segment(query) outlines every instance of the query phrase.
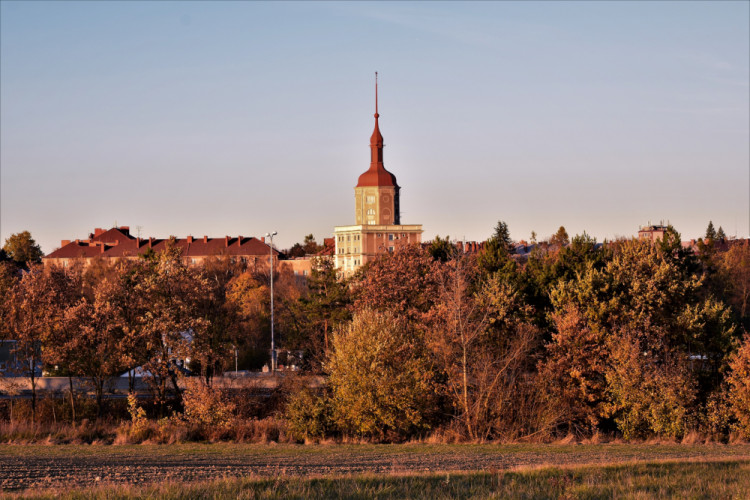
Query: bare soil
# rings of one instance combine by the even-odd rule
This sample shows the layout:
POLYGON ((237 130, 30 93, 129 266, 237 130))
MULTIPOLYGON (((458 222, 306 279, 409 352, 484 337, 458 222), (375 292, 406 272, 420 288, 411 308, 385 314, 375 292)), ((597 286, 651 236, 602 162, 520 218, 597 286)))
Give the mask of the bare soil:
POLYGON ((733 459, 750 459, 750 445, 631 445, 615 444, 593 445, 440 445, 418 444, 395 445, 273 445, 192 444, 188 445, 148 445, 126 446, 84 445, 0 445, 0 489, 9 491, 33 488, 84 487, 102 483, 145 484, 164 481, 181 482, 243 476, 263 477, 340 475, 370 473, 375 474, 474 471, 495 471, 538 466, 598 464, 671 460, 690 461, 733 459))

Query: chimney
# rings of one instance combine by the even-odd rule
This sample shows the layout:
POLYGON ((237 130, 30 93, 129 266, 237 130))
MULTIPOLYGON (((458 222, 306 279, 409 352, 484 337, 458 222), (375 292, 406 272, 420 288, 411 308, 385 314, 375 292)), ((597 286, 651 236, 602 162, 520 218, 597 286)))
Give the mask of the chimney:
POLYGON ((192 244, 193 242, 193 237, 192 235, 188 235, 187 238, 187 242, 188 244, 192 244))
POLYGON ((61 247, 63 247, 71 243, 71 241, 69 240, 61 240, 61 247))
POLYGON ((241 246, 242 241, 243 237, 243 236, 239 235, 241 236, 238 236, 238 246, 241 246))
POLYGON ((105 232, 102 228, 95 228, 94 237, 96 237, 105 232))
POLYGON ((149 248, 151 248, 153 244, 153 237, 149 237, 149 248))
POLYGON ((128 226, 120 226, 118 229, 123 233, 127 235, 131 234, 129 232, 130 227, 128 226))
POLYGON ((262 236, 261 238, 261 242, 265 243, 265 236, 262 236))
POLYGON ((225 247, 228 247, 229 245, 229 236, 225 236, 225 247))
POLYGON ((103 243, 100 245, 100 249, 101 247, 100 253, 104 253, 105 249, 105 245, 103 243))
POLYGON ((204 235, 203 240, 204 243, 207 243, 208 239, 207 235, 204 235))

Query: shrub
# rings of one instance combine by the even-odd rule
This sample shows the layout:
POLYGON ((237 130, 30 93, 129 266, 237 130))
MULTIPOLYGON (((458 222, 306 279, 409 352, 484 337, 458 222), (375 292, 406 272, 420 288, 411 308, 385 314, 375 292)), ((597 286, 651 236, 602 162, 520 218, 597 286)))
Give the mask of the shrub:
POLYGON ((201 381, 190 380, 183 394, 184 413, 182 418, 190 425, 196 426, 204 430, 229 427, 234 419, 233 413, 236 405, 229 401, 221 392, 210 387, 201 381))
POLYGON ((327 393, 317 394, 304 386, 300 391, 291 396, 287 405, 285 415, 291 433, 296 440, 318 439, 330 434, 333 428, 331 403, 327 393))

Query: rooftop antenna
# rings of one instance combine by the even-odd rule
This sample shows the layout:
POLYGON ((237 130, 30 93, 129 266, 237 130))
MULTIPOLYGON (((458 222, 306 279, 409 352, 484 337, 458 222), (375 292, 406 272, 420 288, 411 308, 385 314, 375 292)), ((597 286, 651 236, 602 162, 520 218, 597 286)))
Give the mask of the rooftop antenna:
POLYGON ((141 234, 142 226, 138 225, 136 226, 137 238, 140 238, 141 236, 141 234))

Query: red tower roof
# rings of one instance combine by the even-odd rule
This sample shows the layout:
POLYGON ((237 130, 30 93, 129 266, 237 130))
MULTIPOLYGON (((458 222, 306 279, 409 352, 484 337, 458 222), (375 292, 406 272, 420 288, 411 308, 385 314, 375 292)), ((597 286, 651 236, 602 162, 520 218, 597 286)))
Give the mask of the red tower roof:
POLYGON ((365 172, 359 176, 358 182, 356 187, 375 186, 383 186, 398 187, 395 175, 387 171, 383 164, 383 138, 379 128, 378 120, 379 116, 378 109, 377 74, 376 71, 375 102, 375 127, 370 140, 371 156, 370 168, 365 172))

